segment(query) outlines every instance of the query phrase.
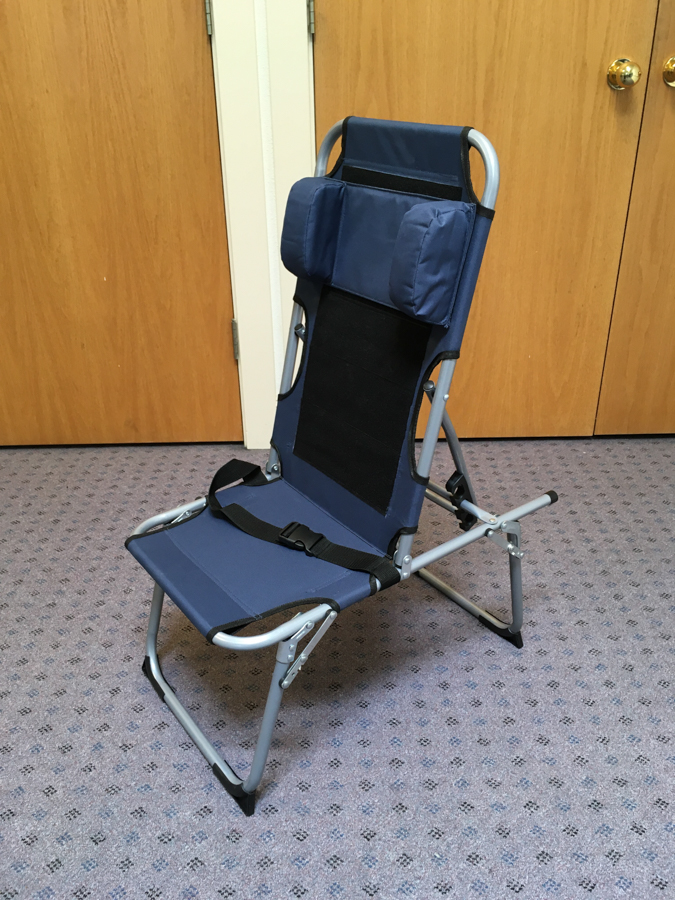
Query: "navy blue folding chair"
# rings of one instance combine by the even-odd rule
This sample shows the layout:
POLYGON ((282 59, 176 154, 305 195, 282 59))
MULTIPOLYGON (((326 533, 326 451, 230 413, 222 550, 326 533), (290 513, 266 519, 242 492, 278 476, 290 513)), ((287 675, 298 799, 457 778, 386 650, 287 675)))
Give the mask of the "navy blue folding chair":
POLYGON ((298 279, 270 455, 265 468, 233 459, 216 472, 208 496, 145 521, 128 540, 127 548, 155 581, 143 670, 245 813, 252 815, 282 695, 341 610, 416 573, 496 633, 521 648, 522 600, 520 519, 558 499, 553 491, 499 516, 479 508, 446 403, 491 222, 499 184, 499 162, 490 141, 471 128, 424 125, 349 117, 330 129, 319 152, 315 177, 301 179, 290 191, 280 248, 284 264, 298 279), (250 650, 278 644, 276 663, 249 776, 242 781, 198 728, 162 675, 156 642, 165 591, 209 642, 233 650, 250 650), (426 566, 483 537, 493 540, 508 553, 512 601, 512 622, 504 623, 429 572, 426 566), (412 545, 424 498, 446 509, 462 533, 414 557, 412 545), (442 427, 456 467, 445 487, 429 481, 433 454, 442 427), (300 609, 299 613, 267 633, 247 637, 237 633, 248 624, 280 611, 300 609), (485 190, 479 203, 471 184, 468 149, 477 148, 486 170, 485 190), (425 392, 432 404, 420 453, 415 446, 416 423, 425 392), (333 170, 325 175, 330 150, 341 133, 343 149, 333 170), (300 642, 316 627, 314 635, 295 658, 300 642), (437 385, 428 379, 440 362, 437 385), (302 354, 295 376, 297 350, 302 354))

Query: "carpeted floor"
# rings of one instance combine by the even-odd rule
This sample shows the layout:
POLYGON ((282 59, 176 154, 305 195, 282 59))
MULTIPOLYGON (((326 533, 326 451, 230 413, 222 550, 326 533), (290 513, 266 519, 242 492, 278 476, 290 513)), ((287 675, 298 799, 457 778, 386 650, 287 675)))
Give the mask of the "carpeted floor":
MULTIPOLYGON (((343 613, 287 694, 254 818, 245 818, 140 672, 152 583, 123 547, 123 540, 144 517, 204 493, 215 469, 232 455, 262 460, 236 446, 194 446, 0 450, 0 662, 0 899, 236 898, 378 898, 663 898, 675 896, 675 535, 674 438, 469 442, 464 447, 483 506, 500 513, 551 488, 560 492, 560 503, 524 521, 525 646, 521 652, 493 635, 419 579, 412 579, 343 613)), ((238 656, 215 649, 168 602, 160 640, 166 676, 232 764, 246 770, 275 651, 238 656)), ((505 612, 509 567, 500 548, 482 541, 438 566, 459 590, 505 612)), ((442 509, 426 507, 419 535, 421 544, 459 533, 442 509)), ((451 473, 444 446, 437 455, 436 481, 451 473)))

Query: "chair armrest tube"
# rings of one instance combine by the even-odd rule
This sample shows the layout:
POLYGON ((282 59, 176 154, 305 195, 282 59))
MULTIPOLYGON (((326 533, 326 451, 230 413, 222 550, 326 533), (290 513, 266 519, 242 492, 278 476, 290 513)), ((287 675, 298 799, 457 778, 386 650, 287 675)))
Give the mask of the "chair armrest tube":
POLYGON ((271 631, 248 637, 240 637, 222 632, 216 633, 212 639, 213 644, 231 650, 255 650, 270 646, 287 639, 300 630, 305 623, 315 624, 324 618, 332 611, 332 607, 327 604, 321 604, 311 610, 289 620, 271 631))
POLYGON ((538 498, 497 517, 495 523, 485 524, 475 526, 467 532, 413 558, 411 566, 411 574, 423 568, 457 550, 485 536, 488 531, 498 531, 502 522, 511 521, 517 521, 521 518, 549 505, 553 502, 550 494, 544 494, 538 498))
POLYGON ((140 535, 159 525, 169 523, 184 514, 195 512, 205 507, 207 502, 205 497, 203 497, 147 519, 132 532, 132 536, 140 535))

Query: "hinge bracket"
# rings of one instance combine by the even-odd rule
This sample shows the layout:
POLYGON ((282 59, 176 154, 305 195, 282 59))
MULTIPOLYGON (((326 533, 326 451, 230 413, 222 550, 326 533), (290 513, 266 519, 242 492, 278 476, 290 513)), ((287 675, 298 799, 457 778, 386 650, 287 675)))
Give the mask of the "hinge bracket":
POLYGON ((307 0, 308 29, 310 35, 314 36, 315 32, 315 5, 314 0, 307 0))
POLYGON ((240 349, 239 345, 238 324, 235 318, 231 319, 232 332, 233 350, 235 361, 239 361, 240 349))
POLYGON ((204 0, 205 8, 205 14, 207 35, 212 36, 212 19, 211 0, 204 0))
POLYGON ((280 680, 280 687, 285 690, 290 685, 297 675, 313 650, 326 632, 337 616, 337 611, 332 611, 327 615, 319 629, 313 638, 305 647, 297 659, 290 665, 283 679, 280 680))
POLYGON ((491 529, 486 532, 486 536, 505 550, 511 555, 519 559, 523 558, 524 552, 521 548, 521 528, 519 522, 508 521, 500 523, 500 532, 491 529), (504 532, 507 536, 505 539, 504 532))

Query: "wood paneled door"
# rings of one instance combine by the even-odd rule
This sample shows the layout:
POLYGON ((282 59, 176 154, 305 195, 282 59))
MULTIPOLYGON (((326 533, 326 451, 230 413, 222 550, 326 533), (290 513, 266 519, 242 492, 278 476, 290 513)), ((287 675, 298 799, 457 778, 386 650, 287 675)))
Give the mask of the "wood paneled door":
POLYGON ((630 90, 614 91, 607 84, 607 68, 617 57, 630 57, 646 69, 651 52, 657 6, 656 0, 569 0, 565 3, 533 4, 527 0, 431 0, 364 3, 359 0, 316 0, 315 72, 317 133, 320 137, 336 120, 348 114, 472 126, 488 135, 500 156, 503 184, 450 400, 451 415, 461 436, 589 435, 593 432, 645 96, 645 78, 630 90))
POLYGON ((638 155, 601 391, 596 430, 598 434, 675 432, 675 233, 671 221, 675 208, 675 90, 663 81, 664 62, 675 55, 675 2, 660 2, 638 155))
POLYGON ((211 55, 201 0, 98 0, 14 0, 0 4, 0 335, 0 444, 55 444, 240 440, 242 435, 237 368, 233 357, 231 327, 232 309, 211 55))

